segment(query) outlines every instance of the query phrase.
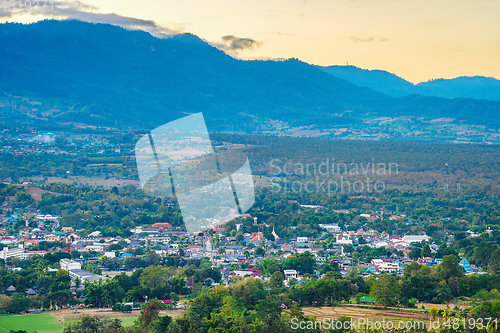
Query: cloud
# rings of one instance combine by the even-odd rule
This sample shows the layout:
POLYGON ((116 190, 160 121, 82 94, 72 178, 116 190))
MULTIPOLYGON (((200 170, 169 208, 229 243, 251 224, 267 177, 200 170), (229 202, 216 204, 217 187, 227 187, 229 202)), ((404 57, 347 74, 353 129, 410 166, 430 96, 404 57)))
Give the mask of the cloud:
POLYGON ((253 49, 260 46, 262 42, 249 38, 242 38, 232 35, 221 36, 222 44, 222 49, 226 51, 235 51, 237 52, 246 49, 253 49))
POLYGON ((351 41, 352 40, 355 42, 370 42, 374 40, 374 38, 373 37, 367 38, 351 37, 351 41))
POLYGON ((43 15, 49 18, 64 19, 74 19, 87 22, 96 23, 105 23, 119 26, 131 30, 144 30, 149 32, 156 37, 163 37, 175 34, 181 33, 181 29, 173 29, 159 25, 155 22, 151 20, 145 20, 131 17, 123 16, 113 13, 96 13, 97 7, 88 5, 76 0, 71 0, 67 1, 53 1, 53 6, 48 4, 43 9, 40 1, 40 7, 28 9, 24 8, 20 9, 18 7, 14 10, 10 11, 0 11, 0 18, 13 18, 28 14, 29 15, 43 15))
POLYGON ((376 39, 373 37, 366 38, 354 37, 356 36, 351 36, 350 39, 355 42, 364 43, 372 42, 373 41, 384 42, 391 41, 391 39, 385 38, 380 38, 376 39))

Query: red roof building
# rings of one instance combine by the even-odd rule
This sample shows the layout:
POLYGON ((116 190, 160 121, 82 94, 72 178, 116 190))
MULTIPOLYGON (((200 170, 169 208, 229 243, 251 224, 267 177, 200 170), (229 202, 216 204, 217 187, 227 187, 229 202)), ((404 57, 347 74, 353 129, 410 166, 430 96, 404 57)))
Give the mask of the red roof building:
POLYGON ((151 226, 154 228, 156 228, 160 230, 171 229, 172 227, 170 223, 166 223, 167 222, 163 223, 155 223, 151 226))

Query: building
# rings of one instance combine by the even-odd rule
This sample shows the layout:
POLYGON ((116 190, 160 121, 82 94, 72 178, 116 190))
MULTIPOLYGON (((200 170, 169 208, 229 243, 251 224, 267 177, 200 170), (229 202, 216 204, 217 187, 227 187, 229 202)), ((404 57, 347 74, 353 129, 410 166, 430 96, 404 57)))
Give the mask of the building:
POLYGON ((60 237, 59 236, 52 234, 48 234, 50 235, 45 235, 44 240, 48 242, 58 242, 60 241, 60 237))
POLYGON ((363 296, 360 300, 360 304, 369 305, 375 305, 376 303, 376 298, 371 298, 367 296, 363 296))
POLYGON ((403 242, 405 242, 411 244, 411 243, 416 242, 428 241, 429 237, 426 235, 406 235, 402 237, 403 242))
POLYGON ((73 269, 68 271, 71 279, 75 279, 77 277, 83 282, 87 281, 91 283, 100 279, 104 279, 102 276, 93 274, 82 269, 73 269))
POLYGON ((285 279, 288 280, 293 279, 291 278, 297 279, 298 275, 298 272, 295 270, 284 270, 285 279))
POLYGON ((51 233, 48 232, 48 231, 37 228, 36 228, 31 231, 31 239, 40 240, 45 240, 45 236, 51 233))
POLYGON ((10 249, 6 247, 5 247, 1 250, 0 251, 0 259, 6 260, 9 258, 18 258, 24 261, 25 257, 24 249, 20 247, 12 248, 10 249))
POLYGON ((319 224, 319 228, 320 227, 327 230, 329 232, 335 233, 339 233, 341 232, 341 228, 337 225, 339 224, 319 224))
POLYGON ((78 262, 73 260, 67 259, 61 259, 60 261, 60 265, 61 269, 68 271, 75 269, 81 269, 81 264, 78 262))
POLYGON ((160 230, 171 229, 172 227, 170 223, 166 223, 167 222, 163 223, 154 223, 152 226, 152 228, 156 228, 160 230))
POLYGON ((399 263, 395 262, 385 262, 380 265, 378 265, 378 269, 379 271, 394 272, 398 272, 399 268, 399 263))

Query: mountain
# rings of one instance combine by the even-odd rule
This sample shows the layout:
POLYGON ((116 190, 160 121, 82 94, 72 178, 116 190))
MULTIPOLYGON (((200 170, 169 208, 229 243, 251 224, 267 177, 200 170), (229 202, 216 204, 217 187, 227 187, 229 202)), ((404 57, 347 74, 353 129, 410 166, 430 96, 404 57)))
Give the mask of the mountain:
POLYGON ((318 68, 332 75, 345 80, 359 86, 368 87, 372 89, 394 97, 401 97, 416 93, 413 84, 389 72, 381 70, 369 70, 363 69, 353 66, 336 66, 322 67, 318 66, 318 68))
POLYGON ((464 97, 500 101, 500 80, 488 77, 477 76, 471 77, 464 77, 466 76, 452 79, 438 79, 420 83, 416 85, 418 94, 430 96, 436 96, 449 98, 464 97))
POLYGON ((345 80, 359 86, 368 87, 372 89, 394 97, 401 97, 413 94, 418 94, 428 96, 451 98, 465 98, 482 99, 500 101, 500 80, 492 78, 479 76, 469 77, 464 76, 452 79, 438 79, 420 83, 415 85, 389 72, 381 70, 369 70, 363 69, 353 66, 335 66, 323 67, 317 66, 322 70, 337 77, 345 80))
MULTIPOLYGON (((12 126, 16 123, 49 124, 79 124, 150 129, 191 113, 203 112, 210 131, 224 131, 254 133, 294 134, 290 129, 316 129, 325 133, 336 127, 365 128, 367 119, 382 117, 409 117, 431 119, 447 116, 459 124, 494 126, 500 124, 500 102, 461 98, 453 99, 404 94, 397 98, 385 91, 376 90, 327 73, 322 69, 294 59, 283 61, 246 61, 235 59, 191 34, 183 34, 161 39, 142 31, 129 31, 112 25, 67 21, 47 20, 27 25, 11 23, 0 24, 0 119, 4 126, 12 126)), ((403 87, 405 81, 380 71, 390 85, 403 87)))

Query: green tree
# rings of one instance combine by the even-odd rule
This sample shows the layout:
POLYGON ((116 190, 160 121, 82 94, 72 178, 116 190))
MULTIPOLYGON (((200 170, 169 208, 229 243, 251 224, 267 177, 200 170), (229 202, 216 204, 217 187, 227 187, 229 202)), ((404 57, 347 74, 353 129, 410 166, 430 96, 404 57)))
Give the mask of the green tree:
POLYGON ((153 299, 144 304, 139 317, 136 324, 141 330, 143 332, 150 330, 154 330, 151 324, 159 320, 159 315, 160 311, 164 308, 163 304, 157 299, 153 299))
POLYGON ((64 329, 63 333, 99 333, 103 332, 110 333, 118 333, 122 328, 122 324, 120 319, 102 319, 96 316, 90 316, 86 314, 83 314, 80 320, 76 322, 68 324, 64 329))
POLYGON ((399 302, 401 295, 402 289, 402 285, 395 276, 389 274, 385 274, 377 277, 370 289, 370 293, 371 297, 376 298, 376 302, 384 305, 385 306, 396 306, 399 302))
POLYGON ((269 287, 272 288, 282 288, 284 285, 284 277, 281 271, 275 271, 271 276, 269 282, 269 287))
POLYGON ((139 282, 141 287, 147 289, 153 294, 157 291, 166 287, 167 283, 167 269, 162 266, 150 266, 145 268, 139 278, 139 282))
POLYGON ((464 268, 460 266, 458 258, 454 255, 448 255, 443 258, 443 262, 438 266, 437 271, 438 276, 440 280, 448 281, 449 278, 453 277, 460 278, 464 276, 465 274, 464 268))
POLYGON ((420 255, 422 258, 426 257, 430 257, 431 255, 431 249, 429 245, 427 244, 426 243, 421 251, 420 255))

